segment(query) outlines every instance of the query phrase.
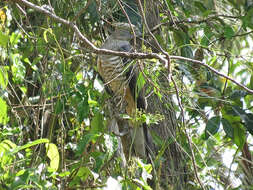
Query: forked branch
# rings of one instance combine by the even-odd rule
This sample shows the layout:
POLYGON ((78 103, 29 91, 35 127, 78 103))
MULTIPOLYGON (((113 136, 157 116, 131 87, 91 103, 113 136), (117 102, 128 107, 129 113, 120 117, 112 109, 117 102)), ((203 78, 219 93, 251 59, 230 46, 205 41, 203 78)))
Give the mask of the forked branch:
POLYGON ((39 12, 44 14, 58 22, 63 24, 71 28, 84 43, 91 51, 97 54, 106 54, 115 55, 123 57, 126 57, 134 59, 157 59, 166 66, 168 65, 168 60, 176 59, 179 60, 183 60, 198 64, 203 66, 207 68, 218 75, 227 79, 239 86, 249 93, 253 95, 253 90, 248 88, 244 85, 240 83, 226 75, 216 70, 207 64, 203 62, 196 60, 180 56, 168 56, 167 52, 163 52, 162 51, 163 55, 156 53, 148 53, 132 52, 134 53, 124 52, 114 51, 105 49, 101 49, 97 47, 83 35, 79 29, 76 24, 60 17, 49 11, 26 0, 10 0, 13 2, 20 3, 39 12))

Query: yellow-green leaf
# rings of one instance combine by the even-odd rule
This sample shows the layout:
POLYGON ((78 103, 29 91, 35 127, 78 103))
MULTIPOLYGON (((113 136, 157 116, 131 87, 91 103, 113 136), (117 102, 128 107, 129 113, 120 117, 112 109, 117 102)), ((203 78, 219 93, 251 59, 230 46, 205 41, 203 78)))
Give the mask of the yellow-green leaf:
POLYGON ((52 143, 47 143, 46 146, 46 150, 48 158, 49 156, 50 162, 49 170, 56 171, 58 170, 59 164, 59 153, 56 145, 52 143))
POLYGON ((50 34, 53 34, 53 32, 51 28, 50 28, 46 30, 45 30, 43 34, 44 39, 46 42, 47 44, 48 42, 47 35, 48 31, 50 34))
POLYGON ((0 123, 5 125, 8 121, 7 110, 7 105, 5 101, 0 97, 0 123))
POLYGON ((0 32, 0 46, 6 47, 9 41, 9 36, 5 34, 1 31, 0 32))
POLYGON ((15 154, 20 151, 31 147, 36 145, 44 143, 48 143, 50 141, 47 139, 37 139, 37 140, 30 142, 29 142, 26 144, 22 146, 18 146, 11 151, 10 153, 11 155, 15 154))
POLYGON ((5 24, 4 23, 6 19, 6 15, 5 12, 1 9, 0 10, 0 16, 1 24, 5 24))
POLYGON ((7 71, 5 67, 0 67, 0 85, 3 90, 5 90, 8 84, 8 75, 7 71))

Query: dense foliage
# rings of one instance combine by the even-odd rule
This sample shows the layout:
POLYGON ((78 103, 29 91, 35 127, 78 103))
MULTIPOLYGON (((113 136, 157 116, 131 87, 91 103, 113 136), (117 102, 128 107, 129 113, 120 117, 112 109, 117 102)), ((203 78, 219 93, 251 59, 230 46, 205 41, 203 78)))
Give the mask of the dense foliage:
MULTIPOLYGON (((170 178, 182 175, 179 171, 184 171, 183 187, 190 189, 253 189, 253 160, 252 156, 253 114, 253 61, 252 57, 253 43, 253 0, 210 0, 196 1, 186 0, 142 1, 143 9, 151 31, 160 45, 155 44, 142 18, 138 1, 130 0, 60 0, 56 1, 32 0, 30 5, 17 1, 0 1, 0 150, 0 189, 153 189, 181 189, 178 185, 172 183, 170 178), (128 22, 126 12, 132 23, 143 29, 143 41, 137 43, 137 52, 152 53, 163 56, 165 51, 171 56, 167 65, 155 57, 148 59, 136 59, 131 63, 140 66, 141 71, 138 77, 138 87, 143 88, 148 107, 146 112, 142 111, 133 119, 139 122, 146 122, 149 128, 162 128, 161 122, 166 122, 165 113, 172 112, 176 115, 176 124, 169 128, 172 135, 168 137, 153 131, 152 135, 156 149, 152 162, 131 156, 127 161, 127 166, 122 167, 122 159, 117 153, 119 141, 117 135, 109 132, 107 127, 113 114, 110 94, 105 91, 97 73, 96 58, 99 53, 90 47, 71 26, 49 16, 54 14, 76 25, 84 36, 98 48, 110 33, 110 22, 128 22), (183 164, 180 169, 171 167, 165 177, 161 173, 164 162, 172 159, 183 164), (150 3, 155 6, 158 17, 153 25, 150 3), (176 143, 178 151, 185 156, 179 157, 168 147, 176 143), (149 182, 151 177, 156 180, 151 186, 149 182), (167 157, 166 150, 170 152, 173 158, 167 157), (154 110, 158 105, 162 105, 160 110, 154 110), (39 10, 49 10, 48 14, 39 10)), ((123 114, 124 119, 129 116, 123 114)))

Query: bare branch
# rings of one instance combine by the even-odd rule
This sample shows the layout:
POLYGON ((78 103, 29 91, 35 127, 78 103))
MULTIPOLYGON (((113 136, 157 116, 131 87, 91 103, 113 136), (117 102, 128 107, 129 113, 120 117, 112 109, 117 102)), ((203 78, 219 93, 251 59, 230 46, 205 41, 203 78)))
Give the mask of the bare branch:
POLYGON ((207 64, 203 62, 196 60, 184 57, 178 56, 170 56, 170 59, 174 59, 187 61, 197 64, 201 65, 207 68, 218 75, 229 80, 242 88, 248 92, 248 93, 253 94, 253 90, 248 88, 242 84, 238 82, 234 79, 233 79, 226 75, 216 70, 207 64))
POLYGON ((220 16, 221 17, 232 19, 238 19, 242 16, 223 15, 215 15, 211 16, 205 19, 197 20, 182 20, 174 21, 174 20, 167 22, 161 23, 152 28, 151 32, 156 30, 163 25, 170 26, 181 24, 199 24, 203 23, 208 22, 211 20, 218 20, 220 16))
POLYGON ((75 24, 60 17, 49 11, 26 0, 12 0, 12 1, 26 5, 26 6, 36 10, 37 11, 44 14, 58 22, 63 24, 73 29, 76 33, 79 38, 80 39, 84 42, 87 47, 91 49, 94 53, 99 54, 117 55, 118 56, 133 58, 142 59, 152 59, 154 58, 160 60, 162 63, 167 64, 167 60, 162 56, 158 54, 154 53, 142 53, 134 52, 136 53, 122 52, 103 49, 98 48, 82 34, 79 29, 75 24))

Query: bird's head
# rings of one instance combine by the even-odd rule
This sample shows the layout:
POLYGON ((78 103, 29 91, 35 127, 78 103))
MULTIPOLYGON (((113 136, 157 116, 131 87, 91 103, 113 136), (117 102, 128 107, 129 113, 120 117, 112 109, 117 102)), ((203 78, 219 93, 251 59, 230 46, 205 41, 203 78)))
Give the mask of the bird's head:
POLYGON ((116 23, 112 25, 115 26, 115 30, 112 35, 114 36, 114 38, 121 40, 125 40, 129 41, 134 38, 133 29, 135 33, 136 38, 141 36, 141 33, 137 26, 133 25, 131 25, 128 23, 116 23))

